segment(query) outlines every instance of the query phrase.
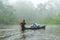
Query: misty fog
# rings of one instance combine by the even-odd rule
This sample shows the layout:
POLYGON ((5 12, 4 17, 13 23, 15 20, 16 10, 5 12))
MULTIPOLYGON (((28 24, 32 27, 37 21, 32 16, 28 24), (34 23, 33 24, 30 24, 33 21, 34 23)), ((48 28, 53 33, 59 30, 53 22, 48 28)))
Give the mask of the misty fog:
POLYGON ((31 23, 37 22, 38 23, 42 23, 53 24, 59 24, 60 20, 59 22, 60 18, 59 20, 60 16, 60 0, 45 0, 47 1, 41 0, 36 1, 38 0, 0 0, 0 23, 11 24, 16 24, 17 22, 17 24, 24 19, 25 19, 28 24, 31 23), (52 23, 52 22, 53 22, 54 23, 52 23))

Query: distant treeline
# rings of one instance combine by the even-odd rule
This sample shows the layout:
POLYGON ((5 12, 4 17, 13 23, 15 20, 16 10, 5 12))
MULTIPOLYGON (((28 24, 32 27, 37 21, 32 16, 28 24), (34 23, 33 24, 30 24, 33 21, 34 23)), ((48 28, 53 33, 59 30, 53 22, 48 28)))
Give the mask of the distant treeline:
MULTIPOLYGON (((38 5, 38 8, 35 8, 33 7, 33 4, 27 2, 19 2, 20 4, 18 6, 14 7, 10 5, 5 4, 2 1, 0 1, 0 24, 19 24, 24 19, 26 20, 27 24, 31 24, 36 22, 36 23, 39 23, 39 24, 60 24, 60 15, 56 16, 53 13, 57 14, 57 11, 55 12, 55 9, 53 8, 48 10, 48 12, 47 9, 44 7, 48 4, 45 5, 40 4, 38 5), (55 18, 52 18, 55 17, 55 18), (50 13, 52 13, 50 14, 50 13), (53 10, 52 9, 53 9, 53 10), (53 14, 53 15, 52 14, 53 14), (51 15, 52 15, 52 16, 51 15), (54 16, 53 16, 54 15, 54 16), (44 18, 45 17, 45 18, 44 18)), ((59 11, 58 14, 59 14, 59 11)))

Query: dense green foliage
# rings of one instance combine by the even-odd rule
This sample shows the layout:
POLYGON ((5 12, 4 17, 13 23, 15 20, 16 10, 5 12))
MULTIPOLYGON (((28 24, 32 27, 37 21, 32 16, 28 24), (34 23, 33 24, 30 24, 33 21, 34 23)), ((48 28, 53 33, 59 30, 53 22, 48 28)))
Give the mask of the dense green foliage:
POLYGON ((55 19, 49 22, 51 24, 60 24, 60 16, 57 16, 55 19))
POLYGON ((1 2, 3 1, 0 1, 0 25, 1 23, 4 24, 13 24, 16 20, 15 14, 14 11, 15 11, 12 6, 6 5, 1 2))
POLYGON ((44 24, 60 24, 60 16, 58 15, 57 17, 56 14, 60 13, 56 10, 58 9, 53 8, 53 6, 48 9, 46 9, 46 7, 47 5, 51 6, 52 5, 48 3, 48 4, 42 5, 44 4, 39 4, 36 9, 31 2, 19 2, 15 5, 14 6, 10 5, 3 4, 2 0, 1 2, 0 0, 0 24, 19 24, 24 18, 26 20, 27 24, 31 24, 37 22, 35 23, 44 24), (55 13, 55 14, 54 15, 54 13, 55 13))

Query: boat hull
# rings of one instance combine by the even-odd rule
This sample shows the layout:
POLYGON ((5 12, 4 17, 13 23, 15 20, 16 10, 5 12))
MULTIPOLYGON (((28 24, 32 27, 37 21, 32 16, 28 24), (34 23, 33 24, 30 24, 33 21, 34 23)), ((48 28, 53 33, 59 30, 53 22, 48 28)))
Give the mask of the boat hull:
POLYGON ((43 27, 35 28, 26 28, 23 30, 36 30, 41 29, 45 29, 46 26, 41 26, 43 27))

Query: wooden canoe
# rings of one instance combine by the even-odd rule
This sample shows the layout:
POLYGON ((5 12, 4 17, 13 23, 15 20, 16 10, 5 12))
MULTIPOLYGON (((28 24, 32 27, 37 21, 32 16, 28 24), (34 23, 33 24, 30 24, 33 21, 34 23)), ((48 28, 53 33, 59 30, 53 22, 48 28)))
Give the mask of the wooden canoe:
POLYGON ((23 30, 33 30, 44 29, 44 31, 46 26, 44 26, 46 25, 42 26, 38 28, 26 28, 23 30))

